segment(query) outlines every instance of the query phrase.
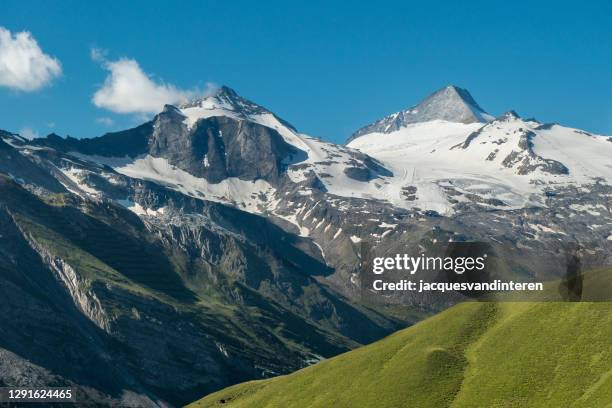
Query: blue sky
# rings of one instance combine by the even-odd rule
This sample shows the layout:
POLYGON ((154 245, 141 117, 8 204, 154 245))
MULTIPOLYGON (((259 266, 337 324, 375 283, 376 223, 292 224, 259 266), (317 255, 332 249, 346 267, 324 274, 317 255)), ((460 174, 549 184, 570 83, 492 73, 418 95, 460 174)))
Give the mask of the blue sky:
MULTIPOLYGON (((27 30, 47 59, 30 69, 36 70, 23 77, 13 77, 3 80, 0 66, 0 128, 12 131, 27 129, 40 136, 51 132, 78 137, 94 136, 140 123, 152 114, 121 105, 121 95, 99 95, 97 107, 93 99, 111 72, 133 69, 150 78, 159 97, 175 92, 186 96, 205 91, 209 83, 228 85, 244 96, 274 111, 304 132, 340 143, 359 127, 392 112, 410 106, 437 89, 451 83, 468 89, 484 109, 496 115, 513 108, 523 116, 561 123, 599 133, 612 134, 612 7, 609 2, 464 2, 448 1, 426 2, 302 2, 292 5, 282 2, 202 1, 93 2, 3 1, 0 23, 9 39, 17 44, 16 34, 27 30), (99 52, 92 58, 92 48, 99 52)), ((139 82, 127 80, 127 86, 138 86, 139 82)))

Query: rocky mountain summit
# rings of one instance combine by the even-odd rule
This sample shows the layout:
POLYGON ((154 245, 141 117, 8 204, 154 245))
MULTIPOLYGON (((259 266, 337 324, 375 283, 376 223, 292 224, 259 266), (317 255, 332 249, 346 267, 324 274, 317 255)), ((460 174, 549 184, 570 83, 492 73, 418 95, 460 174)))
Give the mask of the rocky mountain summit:
POLYGON ((466 124, 473 123, 484 123, 494 118, 482 109, 467 90, 451 85, 437 91, 429 96, 418 104, 414 106, 387 116, 369 125, 362 127, 350 136, 347 143, 363 135, 371 133, 391 133, 409 124, 439 120, 466 124))
POLYGON ((361 242, 368 242, 377 253, 430 248, 433 244, 461 241, 486 241, 500 260, 500 273, 515 279, 556 278, 564 267, 564 245, 578 242, 589 251, 584 267, 610 264, 612 237, 610 137, 522 118, 511 112, 496 119, 487 114, 464 89, 445 87, 411 109, 394 114, 361 129, 346 147, 305 135, 271 112, 224 86, 215 93, 180 106, 167 106, 148 122, 134 128, 89 139, 63 138, 55 134, 30 141, 10 132, 0 132, 0 293, 0 308, 0 383, 14 385, 73 385, 91 402, 129 406, 178 406, 236 382, 285 373, 374 340, 450 305, 446 299, 397 295, 364 299, 360 285, 361 242))

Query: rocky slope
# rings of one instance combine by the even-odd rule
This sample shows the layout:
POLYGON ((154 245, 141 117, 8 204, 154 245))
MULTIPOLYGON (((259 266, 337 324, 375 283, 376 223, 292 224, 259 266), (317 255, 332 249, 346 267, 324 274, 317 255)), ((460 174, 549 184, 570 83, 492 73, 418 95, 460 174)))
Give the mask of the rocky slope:
MULTIPOLYGON (((0 378, 4 385, 78 385, 82 397, 105 404, 119 403, 123 406, 177 406, 202 394, 239 381, 287 372, 375 339, 397 327, 399 323, 357 305, 317 280, 333 272, 322 260, 318 248, 306 239, 288 233, 264 218, 212 202, 191 198, 159 185, 103 172, 62 169, 59 164, 71 160, 46 150, 40 153, 48 166, 56 166, 55 176, 64 190, 55 193, 16 175, 0 176, 0 290, 2 294, 2 317, 0 378), (114 197, 143 217, 139 217, 109 197, 114 197), (128 195, 136 201, 125 202, 128 195)), ((11 148, 11 155, 27 154, 11 148)))

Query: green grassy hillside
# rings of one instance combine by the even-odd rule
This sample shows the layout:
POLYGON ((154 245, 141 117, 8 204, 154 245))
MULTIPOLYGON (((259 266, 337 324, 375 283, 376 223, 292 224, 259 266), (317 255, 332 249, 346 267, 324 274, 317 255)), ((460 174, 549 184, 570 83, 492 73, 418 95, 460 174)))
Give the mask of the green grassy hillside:
POLYGON ((420 408, 529 407, 574 407, 597 408, 612 407, 612 303, 598 302, 569 303, 551 302, 517 302, 513 303, 464 303, 377 342, 285 376, 240 384, 210 395, 189 407, 297 407, 374 407, 379 408, 416 407, 420 408))

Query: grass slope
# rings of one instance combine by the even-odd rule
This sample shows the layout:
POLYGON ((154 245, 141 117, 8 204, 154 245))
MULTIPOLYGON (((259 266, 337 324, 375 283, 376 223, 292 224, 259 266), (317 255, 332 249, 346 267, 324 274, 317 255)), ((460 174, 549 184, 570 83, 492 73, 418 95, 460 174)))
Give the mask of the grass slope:
POLYGON ((464 303, 377 342, 301 370, 289 375, 236 385, 208 396, 188 407, 298 407, 377 407, 461 408, 486 407, 612 407, 612 303, 513 302, 509 303, 464 303))

